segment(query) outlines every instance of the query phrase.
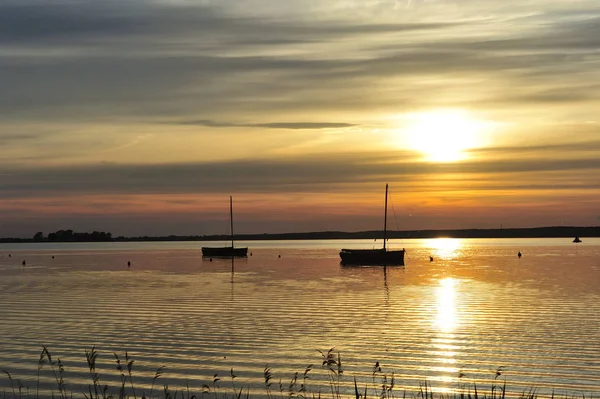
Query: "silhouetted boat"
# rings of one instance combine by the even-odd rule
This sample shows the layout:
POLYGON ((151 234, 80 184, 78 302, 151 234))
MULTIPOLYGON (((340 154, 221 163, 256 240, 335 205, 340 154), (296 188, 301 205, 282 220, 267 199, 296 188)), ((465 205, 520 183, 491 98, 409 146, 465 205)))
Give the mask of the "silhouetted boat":
POLYGON ((387 234, 387 208, 388 186, 386 183, 384 218, 383 243, 383 248, 379 249, 342 249, 339 254, 340 256, 342 265, 373 265, 390 266, 395 265, 400 266, 404 265, 404 257, 405 251, 404 249, 391 251, 386 248, 387 234))
POLYGON ((580 236, 576 236, 573 241, 574 243, 578 243, 583 241, 578 237, 580 236))
POLYGON ((248 248, 235 248, 234 245, 233 222, 232 205, 232 198, 230 195, 230 220, 231 242, 231 246, 219 247, 202 247, 202 257, 247 257, 248 248))

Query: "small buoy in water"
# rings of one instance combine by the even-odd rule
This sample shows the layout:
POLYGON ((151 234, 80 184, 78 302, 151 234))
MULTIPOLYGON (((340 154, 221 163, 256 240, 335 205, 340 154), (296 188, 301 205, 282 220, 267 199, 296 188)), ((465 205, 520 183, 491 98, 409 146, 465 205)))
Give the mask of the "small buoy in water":
POLYGON ((252 256, 252 252, 251 251, 250 256, 252 256))
POLYGON ((431 263, 433 260, 434 260, 432 256, 429 257, 431 263))
POLYGON ((212 262, 214 260, 211 258, 209 258, 209 261, 212 262))
POLYGON ((9 254, 8 257, 11 257, 11 254, 9 254))
POLYGON ((519 259, 522 255, 520 251, 519 250, 518 254, 519 259))
POLYGON ((281 258, 281 255, 278 255, 279 258, 281 258))
POLYGON ((56 257, 53 255, 52 258, 53 259, 56 257))
POLYGON ((131 262, 129 260, 127 263, 128 268, 129 267, 131 266, 131 262))
POLYGON ((26 265, 26 261, 24 259, 22 262, 23 267, 24 266, 26 265))

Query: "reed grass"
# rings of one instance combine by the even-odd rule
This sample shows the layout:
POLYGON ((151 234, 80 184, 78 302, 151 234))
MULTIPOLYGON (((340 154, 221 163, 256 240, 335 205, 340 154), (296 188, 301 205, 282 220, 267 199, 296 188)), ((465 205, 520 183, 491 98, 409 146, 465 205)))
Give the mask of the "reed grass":
MULTIPOLYGON (((185 389, 172 389, 166 382, 162 387, 162 393, 155 389, 156 384, 164 372, 165 366, 159 366, 151 380, 149 395, 135 386, 133 375, 134 361, 126 351, 123 362, 117 353, 113 353, 119 383, 116 387, 102 384, 96 366, 98 355, 95 347, 85 351, 86 360, 89 371, 89 381, 86 392, 74 392, 69 389, 64 377, 65 370, 60 358, 54 359, 47 347, 43 345, 38 362, 36 385, 33 390, 11 375, 9 371, 1 370, 9 382, 0 394, 0 399, 72 399, 76 398, 95 399, 142 399, 246 399, 253 397, 264 397, 268 399, 340 399, 344 398, 365 399, 492 399, 542 399, 533 387, 520 392, 507 393, 506 379, 499 378, 503 375, 503 368, 499 367, 491 378, 488 390, 483 390, 475 383, 463 383, 464 372, 459 372, 458 378, 460 382, 452 393, 436 393, 428 381, 424 381, 417 390, 410 392, 405 389, 397 390, 395 374, 384 372, 379 362, 376 362, 371 371, 371 384, 357 382, 356 375, 351 378, 345 376, 340 353, 333 348, 325 352, 319 350, 321 357, 321 368, 315 368, 311 363, 300 375, 297 371, 286 385, 281 378, 277 385, 279 389, 273 389, 274 378, 271 367, 267 364, 263 369, 264 385, 264 392, 251 392, 249 386, 239 383, 237 375, 231 367, 228 388, 221 388, 221 377, 215 373, 210 384, 204 383, 201 390, 194 394, 186 384, 185 389), (40 394, 40 378, 42 371, 46 371, 55 384, 50 393, 40 394), (326 375, 327 386, 310 385, 311 373, 314 369, 326 375), (349 381, 352 389, 346 389, 349 381)), ((594 399, 584 394, 555 396, 554 391, 547 399, 594 399)))

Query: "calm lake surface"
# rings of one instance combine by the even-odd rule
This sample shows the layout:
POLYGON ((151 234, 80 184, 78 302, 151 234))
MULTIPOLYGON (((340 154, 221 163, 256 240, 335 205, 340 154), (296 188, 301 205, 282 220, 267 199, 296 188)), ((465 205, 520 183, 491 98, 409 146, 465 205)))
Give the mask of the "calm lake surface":
MULTIPOLYGON (((322 357, 318 351, 339 350, 344 372, 340 380, 343 393, 353 395, 353 377, 357 378, 359 389, 374 397, 382 376, 373 377, 373 366, 377 361, 389 378, 394 371, 396 397, 401 397, 404 387, 411 393, 426 381, 438 392, 453 392, 476 381, 478 390, 489 393, 491 384, 506 384, 509 393, 515 395, 532 388, 539 394, 599 395, 600 383, 600 238, 586 238, 578 245, 567 239, 472 239, 390 240, 390 247, 407 249, 405 267, 341 267, 338 254, 340 247, 367 248, 380 245, 380 241, 273 241, 245 242, 253 256, 237 261, 201 259, 200 242, 138 243, 0 244, 0 370, 5 370, 31 394, 36 392, 41 345, 47 346, 55 362, 59 357, 64 367, 64 380, 74 397, 83 398, 90 380, 84 351, 96 346, 101 384, 110 384, 112 394, 118 395, 119 377, 113 352, 125 363, 125 351, 135 361, 132 374, 138 397, 142 391, 148 396, 157 368, 165 366, 153 389, 163 397, 163 383, 173 392, 189 390, 199 396, 204 383, 213 388, 213 375, 218 374, 220 393, 231 393, 231 368, 237 377, 234 384, 249 387, 251 397, 265 395, 263 370, 268 363, 273 375, 273 391, 279 394, 279 379, 286 391, 295 372, 299 373, 298 389, 306 366, 314 364, 308 381, 310 392, 330 393, 326 370, 321 368, 322 357)), ((49 396, 57 385, 47 364, 40 371, 41 392, 49 396)), ((0 392, 12 393, 9 377, 1 373, 0 392)))

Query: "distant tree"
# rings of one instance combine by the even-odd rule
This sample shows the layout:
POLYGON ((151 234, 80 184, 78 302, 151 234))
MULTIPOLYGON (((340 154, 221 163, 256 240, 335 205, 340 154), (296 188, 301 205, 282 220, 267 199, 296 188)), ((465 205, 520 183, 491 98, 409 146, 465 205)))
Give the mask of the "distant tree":
POLYGON ((37 232, 34 236, 34 238, 33 236, 34 241, 42 241, 44 238, 43 232, 37 232))
POLYGON ((62 230, 62 229, 48 235, 48 240, 53 241, 70 241, 73 235, 73 230, 62 230))
POLYGON ((60 230, 52 233, 49 233, 47 237, 47 241, 66 242, 87 242, 94 241, 98 242, 103 241, 113 241, 112 234, 108 232, 93 231, 92 233, 84 232, 75 232, 72 230, 60 230))

